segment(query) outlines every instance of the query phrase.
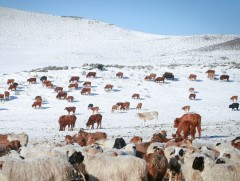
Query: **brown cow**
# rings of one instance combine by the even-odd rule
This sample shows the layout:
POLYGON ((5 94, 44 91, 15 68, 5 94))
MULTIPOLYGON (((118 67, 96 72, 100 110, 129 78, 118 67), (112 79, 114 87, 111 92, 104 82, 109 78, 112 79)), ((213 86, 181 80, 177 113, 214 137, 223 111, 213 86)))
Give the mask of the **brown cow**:
POLYGON ((9 90, 14 91, 12 90, 16 91, 18 84, 16 83, 14 83, 10 85, 8 89, 9 90))
POLYGON ((91 125, 91 129, 94 129, 94 123, 97 123, 97 130, 100 126, 100 130, 102 127, 101 128, 102 119, 102 115, 100 114, 94 114, 96 115, 91 115, 88 120, 86 124, 87 129, 89 129, 91 125))
POLYGON ((238 100, 238 96, 233 96, 229 99, 232 100, 233 102, 238 100))
POLYGON ((56 97, 58 99, 64 98, 65 100, 67 97, 67 93, 62 91, 63 92, 59 92, 56 97))
POLYGON ((47 87, 52 84, 52 82, 48 80, 46 80, 42 82, 43 88, 44 86, 47 87))
POLYGON ((130 106, 130 102, 123 102, 125 103, 121 103, 120 108, 120 110, 127 110, 125 111, 129 110, 130 106))
POLYGON ((13 84, 14 83, 14 79, 8 79, 7 82, 7 84, 13 84))
POLYGON ((80 77, 78 76, 72 76, 69 81, 69 83, 72 82, 76 82, 74 81, 78 82, 80 79, 80 77))
POLYGON ((0 97, 1 103, 4 99, 4 94, 0 94, 0 97))
POLYGON ((81 95, 85 95, 83 94, 88 95, 90 96, 91 94, 91 88, 82 88, 81 93, 81 95))
POLYGON ((152 80, 150 76, 145 76, 144 80, 148 81, 152 80))
POLYGON ((58 93, 63 91, 63 87, 57 87, 53 90, 58 93))
POLYGON ((10 98, 10 93, 8 91, 4 91, 4 94, 5 100, 9 100, 10 98))
POLYGON ((189 88, 189 92, 194 93, 194 88, 189 88))
POLYGON ((189 101, 191 99, 195 99, 196 98, 196 94, 191 93, 189 96, 189 101))
POLYGON ((135 92, 132 96, 133 99, 139 99, 140 97, 140 95, 136 93, 135 92))
POLYGON ((188 78, 190 80, 196 80, 197 75, 193 74, 190 74, 188 78))
POLYGON ((60 116, 58 121, 59 123, 59 127, 60 125, 59 131, 65 131, 66 126, 68 126, 68 130, 71 131, 73 131, 73 129, 75 126, 76 121, 77 117, 74 115, 62 115, 64 116, 60 116))
POLYGON ((97 114, 99 110, 99 107, 95 106, 97 107, 91 107, 89 108, 93 111, 93 115, 95 111, 97 114))
POLYGON ((74 98, 73 96, 67 96, 67 101, 69 102, 73 102, 74 98))
POLYGON ((91 82, 87 81, 83 83, 83 86, 86 87, 91 87, 91 82))
POLYGON ((116 75, 116 77, 121 78, 123 78, 123 73, 122 72, 118 72, 116 75))
POLYGON ((88 75, 87 73, 86 78, 91 78, 91 77, 95 78, 96 76, 96 72, 88 72, 88 75))
POLYGON ((182 122, 178 125, 178 127, 176 133, 177 138, 180 137, 181 137, 181 133, 183 132, 183 138, 186 139, 187 139, 187 138, 189 134, 191 135, 191 139, 193 140, 195 139, 196 129, 195 123, 191 121, 187 120, 186 120, 182 122))
POLYGON ((114 111, 118 110, 119 106, 117 105, 113 105, 112 107, 112 111, 110 112, 114 113, 114 111))
POLYGON ((186 111, 184 112, 189 112, 190 108, 190 106, 186 106, 182 107, 182 110, 186 111))
POLYGON ((177 128, 180 123, 186 121, 186 120, 191 121, 194 123, 194 127, 197 128, 199 136, 200 139, 201 137, 201 116, 198 114, 185 114, 180 118, 176 118, 174 121, 174 128, 177 128))
POLYGON ((152 73, 148 76, 150 76, 151 80, 155 80, 156 76, 156 74, 154 73, 152 73))
POLYGON ((113 85, 111 84, 107 84, 104 88, 105 91, 111 91, 113 89, 113 85))
POLYGON ((74 89, 78 89, 78 83, 73 83, 75 84, 70 84, 68 87, 69 89, 74 88, 74 89))
POLYGON ((221 75, 220 78, 220 80, 225 81, 223 80, 229 81, 229 77, 231 76, 228 75, 221 75))
POLYGON ((166 78, 163 77, 157 77, 154 81, 157 83, 162 83, 160 82, 164 83, 164 79, 166 78))
POLYGON ((71 113, 69 112, 73 112, 74 115, 76 110, 76 107, 73 106, 71 107, 67 107, 63 110, 67 110, 68 111, 68 115, 71 113))
POLYGON ((136 107, 136 109, 140 109, 140 111, 142 107, 142 103, 138 103, 136 107))
POLYGON ((32 105, 33 108, 34 106, 35 110, 38 105, 38 108, 41 108, 42 104, 42 102, 35 101, 32 105))
POLYGON ((131 138, 129 142, 132 143, 137 144, 142 143, 142 139, 143 141, 142 137, 138 136, 133 136, 135 137, 131 138))
POLYGON ((27 82, 32 83, 36 83, 36 78, 31 78, 27 79, 27 82))
POLYGON ((40 96, 36 96, 35 98, 36 102, 41 102, 42 104, 42 97, 40 96))
POLYGON ((205 72, 208 74, 207 78, 212 79, 214 79, 215 74, 215 70, 209 70, 205 72))

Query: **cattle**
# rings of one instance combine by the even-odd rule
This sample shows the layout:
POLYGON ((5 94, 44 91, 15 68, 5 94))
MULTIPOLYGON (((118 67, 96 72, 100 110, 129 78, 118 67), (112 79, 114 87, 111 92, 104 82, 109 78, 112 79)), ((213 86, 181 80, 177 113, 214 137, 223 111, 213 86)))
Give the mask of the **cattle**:
POLYGON ((83 86, 86 87, 91 87, 91 82, 87 81, 83 83, 83 86))
POLYGON ((91 109, 93 106, 94 105, 90 103, 88 106, 88 109, 91 109))
POLYGON ((36 96, 35 98, 36 102, 42 102, 42 97, 40 96, 36 96))
POLYGON ((215 70, 209 70, 205 72, 208 74, 207 78, 211 79, 209 80, 214 79, 215 74, 215 70))
POLYGON ((142 143, 142 139, 143 141, 142 137, 138 136, 134 136, 134 137, 130 139, 129 143, 132 143, 137 144, 142 143))
POLYGON ((177 128, 180 123, 185 121, 188 120, 186 121, 191 121, 193 122, 195 127, 197 128, 199 136, 199 140, 201 137, 201 116, 199 114, 193 113, 195 114, 185 114, 180 118, 176 118, 174 121, 174 128, 177 128))
POLYGON ((191 99, 195 99, 196 98, 196 94, 191 93, 189 96, 189 101, 191 99))
POLYGON ((102 115, 100 114, 94 114, 96 115, 91 115, 88 120, 86 124, 87 129, 89 129, 91 125, 91 129, 94 129, 94 124, 97 123, 97 129, 100 128, 101 130, 102 126, 101 128, 102 120, 102 115))
POLYGON ((4 91, 4 94, 5 100, 9 100, 10 98, 10 93, 8 91, 4 91))
POLYGON ((8 90, 14 91, 12 90, 16 91, 18 84, 16 83, 11 84, 8 88, 8 90))
POLYGON ((137 113, 137 117, 142 120, 144 121, 144 125, 145 127, 145 123, 147 120, 151 120, 155 119, 155 123, 156 125, 156 120, 158 120, 158 112, 156 111, 152 111, 154 112, 147 112, 141 113, 137 113))
POLYGON ((168 80, 170 80, 168 79, 174 80, 174 75, 170 72, 165 72, 162 77, 163 77, 168 80))
POLYGON ((193 140, 195 139, 196 129, 196 124, 195 126, 194 122, 186 120, 182 122, 178 125, 178 127, 176 133, 177 138, 180 137, 181 137, 181 133, 183 132, 183 138, 186 139, 187 139, 187 138, 189 134, 191 135, 191 139, 193 140))
POLYGON ((194 88, 189 88, 189 92, 194 93, 194 88))
POLYGON ((229 99, 232 100, 233 102, 238 100, 238 96, 233 96, 229 99))
POLYGON ((74 89, 78 89, 78 83, 73 83, 75 84, 70 84, 68 87, 69 89, 74 88, 74 89))
POLYGON ((103 70, 104 66, 103 64, 98 64, 97 67, 99 70, 103 70))
POLYGON ((14 83, 14 79, 8 79, 7 82, 8 86, 10 84, 12 84, 14 83))
POLYGON ((0 94, 0 97, 1 103, 4 99, 4 94, 0 94))
POLYGON ((88 75, 87 73, 86 78, 91 78, 91 77, 95 78, 96 76, 96 72, 88 72, 88 75))
POLYGON ((136 109, 141 110, 142 106, 142 103, 138 103, 136 107, 136 109))
POLYGON ((59 91, 56 97, 58 99, 62 99, 60 98, 66 99, 67 97, 67 92, 65 92, 61 91, 60 93, 59 91))
POLYGON ((42 104, 42 102, 36 101, 32 104, 32 107, 36 108, 37 107, 41 108, 42 104))
POLYGON ((190 74, 188 78, 190 80, 196 80, 197 76, 198 75, 192 74, 190 74))
POLYGON ((59 131, 65 131, 66 126, 68 126, 68 130, 71 131, 73 131, 73 129, 75 126, 76 121, 77 117, 74 115, 64 115, 60 116, 58 121, 59 123, 59 131))
POLYGON ((30 83, 36 83, 36 78, 31 78, 27 79, 27 82, 30 83))
POLYGON ((111 84, 107 84, 104 88, 104 90, 109 92, 110 91, 113 89, 113 85, 111 84))
POLYGON ((63 87, 57 87, 53 90, 58 93, 63 91, 63 87))
MULTIPOLYGON (((123 102, 125 103, 120 103, 120 110, 127 110, 125 111, 129 110, 130 106, 130 102, 123 102)), ((118 102, 117 105, 119 104, 118 102)))
POLYGON ((67 107, 63 110, 67 110, 68 111, 68 115, 71 113, 69 112, 73 112, 74 115, 76 110, 76 107, 73 106, 71 107, 67 107))
POLYGON ((69 83, 72 82, 76 82, 74 81, 78 82, 80 79, 80 77, 78 76, 72 76, 69 81, 69 83))
POLYGON ((99 107, 95 106, 97 107, 93 107, 89 108, 93 111, 93 115, 96 111, 97 114, 99 110, 99 107))
POLYGON ((163 77, 157 77, 154 81, 157 83, 162 83, 160 82, 164 83, 164 79, 166 78, 163 77))
POLYGON ((236 110, 238 111, 239 105, 239 103, 232 103, 230 106, 229 104, 229 108, 232 108, 232 112, 234 110, 236 110))
MULTIPOLYGON (((20 150, 18 149, 22 146, 21 145, 19 140, 11 140, 13 141, 5 140, 0 140, 0 150, 2 153, 2 150, 4 147, 8 149, 5 149, 9 151, 12 150, 20 150)), ((2 154, 1 156, 3 156, 2 154)))
POLYGON ((155 73, 151 73, 149 76, 150 76, 150 80, 155 80, 155 79, 157 75, 155 73))
POLYGON ((152 135, 151 141, 154 142, 158 142, 165 143, 171 140, 171 139, 166 138, 166 137, 165 133, 161 132, 160 133, 156 133, 152 135))
POLYGON ((73 96, 67 96, 67 101, 69 102, 73 102, 74 98, 73 96))
POLYGON ((228 75, 221 75, 220 77, 220 81, 226 81, 224 80, 229 81, 230 76, 228 75))
POLYGON ((144 80, 149 81, 151 80, 151 77, 149 76, 145 76, 144 80))
POLYGON ((118 72, 116 75, 116 77, 121 78, 123 78, 123 73, 122 72, 118 72))
POLYGON ((132 96, 133 99, 139 99, 140 97, 140 95, 136 93, 135 92, 132 96))
POLYGON ((114 111, 118 110, 119 106, 117 105, 113 105, 112 107, 112 111, 110 112, 114 113, 114 111))
POLYGON ((182 110, 186 111, 184 112, 189 112, 190 108, 190 106, 186 106, 182 107, 182 110))
POLYGON ((91 93, 91 88, 82 88, 81 93, 81 95, 89 95, 90 97, 91 93))
POLYGON ((47 87, 52 84, 52 82, 48 80, 46 80, 42 82, 43 88, 44 86, 47 87))
POLYGON ((42 76, 40 79, 41 82, 43 82, 47 80, 47 76, 42 76))

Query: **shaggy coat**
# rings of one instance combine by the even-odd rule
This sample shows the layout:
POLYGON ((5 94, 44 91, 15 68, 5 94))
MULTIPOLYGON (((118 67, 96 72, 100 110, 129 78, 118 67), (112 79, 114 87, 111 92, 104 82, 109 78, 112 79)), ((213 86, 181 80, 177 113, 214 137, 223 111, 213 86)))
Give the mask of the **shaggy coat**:
MULTIPOLYGON (((139 119, 144 121, 144 125, 145 127, 145 122, 148 120, 155 120, 153 119, 158 120, 158 112, 156 111, 152 111, 154 112, 149 112, 137 113, 137 116, 139 119)), ((156 121, 155 122, 156 124, 156 121)))
POLYGON ((75 126, 76 121, 77 117, 74 115, 63 115, 62 117, 61 115, 58 121, 59 123, 59 131, 65 131, 66 126, 68 126, 68 130, 71 131, 73 131, 73 129, 75 126))
POLYGON ((101 128, 102 119, 102 115, 100 114, 94 114, 96 115, 91 115, 89 118, 87 123, 86 124, 87 128, 90 128, 91 125, 91 129, 94 129, 94 124, 97 123, 97 130, 100 126, 100 130, 102 127, 101 128))

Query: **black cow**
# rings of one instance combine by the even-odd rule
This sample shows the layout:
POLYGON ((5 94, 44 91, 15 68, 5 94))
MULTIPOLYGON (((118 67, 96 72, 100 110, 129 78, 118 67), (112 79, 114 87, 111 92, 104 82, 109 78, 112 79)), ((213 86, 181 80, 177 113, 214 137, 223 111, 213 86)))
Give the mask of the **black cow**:
POLYGON ((239 106, 239 103, 231 103, 233 104, 229 105, 229 108, 232 108, 232 111, 236 109, 238 110, 239 106))
POLYGON ((42 76, 40 79, 41 83, 42 82, 47 80, 47 76, 42 76))
POLYGON ((165 72, 163 75, 164 78, 170 80, 168 79, 174 80, 174 75, 170 72, 165 72))
POLYGON ((126 143, 124 139, 122 138, 116 138, 113 148, 120 149, 124 147, 125 145, 126 147, 126 143))

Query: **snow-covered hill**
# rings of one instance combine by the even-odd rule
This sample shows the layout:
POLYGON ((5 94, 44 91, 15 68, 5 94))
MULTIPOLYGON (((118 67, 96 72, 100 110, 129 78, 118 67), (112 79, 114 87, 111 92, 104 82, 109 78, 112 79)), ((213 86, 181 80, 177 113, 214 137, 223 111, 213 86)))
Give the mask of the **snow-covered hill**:
POLYGON ((158 65, 181 64, 194 64, 192 65, 203 64, 208 65, 214 63, 235 62, 239 63, 239 47, 239 35, 210 35, 188 36, 167 36, 147 34, 123 29, 114 25, 93 20, 75 17, 63 17, 37 13, 27 12, 14 9, 4 8, 0 8, 0 64, 1 62, 0 73, 6 73, 25 70, 28 68, 37 68, 52 65, 60 65, 77 66, 86 63, 118 64, 127 65, 158 65), (232 42, 234 46, 228 45, 232 42))

